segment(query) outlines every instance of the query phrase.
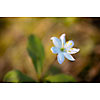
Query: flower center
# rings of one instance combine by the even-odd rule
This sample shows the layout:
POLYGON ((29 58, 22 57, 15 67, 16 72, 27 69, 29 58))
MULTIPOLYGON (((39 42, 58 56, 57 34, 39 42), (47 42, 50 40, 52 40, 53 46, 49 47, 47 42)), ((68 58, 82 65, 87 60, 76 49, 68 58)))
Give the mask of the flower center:
POLYGON ((63 48, 59 49, 63 52, 65 49, 63 48))

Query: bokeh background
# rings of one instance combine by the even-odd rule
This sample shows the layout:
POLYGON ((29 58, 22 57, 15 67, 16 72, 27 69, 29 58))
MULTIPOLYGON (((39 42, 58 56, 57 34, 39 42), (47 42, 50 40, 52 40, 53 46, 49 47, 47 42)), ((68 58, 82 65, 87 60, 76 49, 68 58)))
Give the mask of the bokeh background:
POLYGON ((5 74, 9 71, 13 69, 17 69, 29 76, 35 79, 37 79, 35 70, 34 69, 32 62, 29 56, 26 47, 27 49, 27 40, 29 35, 31 34, 35 34, 42 41, 45 51, 45 60, 43 69, 43 73, 44 75, 51 66, 55 66, 59 68, 63 73, 71 75, 77 79, 77 82, 100 82, 100 18, 81 18, 61 17, 55 18, 57 17, 45 18, 37 18, 33 17, 23 18, 9 18, 5 17, 7 18, 0 18, 0 82, 3 82, 3 78, 5 74), (56 59, 56 55, 52 54, 53 53, 49 50, 53 45, 50 39, 53 35, 59 37, 62 33, 66 33, 66 40, 72 40, 75 42, 75 46, 73 47, 80 48, 80 52, 74 55, 73 55, 76 60, 75 62, 71 62, 66 59, 63 64, 59 65, 56 59))

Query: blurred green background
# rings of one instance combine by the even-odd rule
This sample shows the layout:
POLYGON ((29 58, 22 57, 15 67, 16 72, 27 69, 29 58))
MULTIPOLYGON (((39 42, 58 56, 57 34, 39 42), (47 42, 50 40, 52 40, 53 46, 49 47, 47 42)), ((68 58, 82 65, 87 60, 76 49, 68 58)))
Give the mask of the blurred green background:
POLYGON ((3 78, 5 74, 9 71, 13 69, 17 69, 29 76, 37 80, 36 73, 33 66, 32 62, 29 56, 26 47, 27 49, 27 43, 28 37, 31 33, 32 34, 36 35, 42 42, 45 50, 45 56, 46 56, 43 69, 43 73, 47 72, 47 71, 51 66, 55 66, 59 68, 62 72, 66 74, 71 75, 77 79, 77 82, 100 82, 100 18, 84 18, 58 17, 59 18, 53 17, 49 18, 49 17, 42 18, 36 17, 38 18, 33 17, 15 18, 9 18, 5 17, 7 18, 0 18, 0 82, 3 82, 3 78), (66 35, 66 40, 72 40, 75 42, 75 46, 73 47, 80 48, 80 52, 74 55, 73 55, 76 60, 75 62, 71 62, 66 59, 62 65, 58 64, 56 57, 50 50, 50 49, 53 45, 50 39, 53 35, 58 37, 63 33, 67 34, 66 35))

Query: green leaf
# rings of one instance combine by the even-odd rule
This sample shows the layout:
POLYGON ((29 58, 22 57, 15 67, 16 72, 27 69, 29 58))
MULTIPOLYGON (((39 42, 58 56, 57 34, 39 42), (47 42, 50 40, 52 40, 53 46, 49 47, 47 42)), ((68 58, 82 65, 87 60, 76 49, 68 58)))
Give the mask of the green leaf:
POLYGON ((19 71, 17 70, 11 70, 13 71, 9 71, 4 77, 3 81, 6 82, 18 83, 27 82, 37 82, 35 81, 31 78, 25 75, 19 71))
POLYGON ((42 70, 44 58, 44 50, 43 46, 41 42, 36 36, 32 35, 30 35, 28 39, 28 45, 27 49, 29 54, 32 59, 32 61, 34 65, 35 69, 38 74, 40 74, 42 70))
POLYGON ((58 75, 52 75, 45 78, 45 81, 50 82, 76 82, 76 80, 70 75, 60 74, 56 74, 58 75))
POLYGON ((52 65, 51 65, 47 73, 46 72, 46 76, 49 75, 53 75, 62 73, 61 69, 56 66, 52 65))

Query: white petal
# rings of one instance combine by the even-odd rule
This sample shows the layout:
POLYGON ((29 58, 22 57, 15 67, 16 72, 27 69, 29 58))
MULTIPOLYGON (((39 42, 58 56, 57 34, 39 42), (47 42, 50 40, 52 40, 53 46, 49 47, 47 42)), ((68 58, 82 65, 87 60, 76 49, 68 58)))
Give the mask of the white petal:
POLYGON ((72 48, 71 47, 68 51, 69 54, 74 54, 80 51, 80 49, 72 48))
POLYGON ((60 65, 61 64, 64 62, 64 54, 62 53, 58 53, 57 58, 57 59, 60 65))
POLYGON ((60 49, 56 47, 52 47, 51 50, 54 54, 56 54, 60 52, 60 49))
POLYGON ((70 40, 67 42, 66 43, 64 46, 66 49, 71 48, 74 46, 74 42, 71 40, 70 40))
POLYGON ((66 42, 65 38, 65 34, 62 34, 60 37, 63 47, 65 43, 66 42))
POLYGON ((60 39, 56 38, 57 37, 52 37, 51 39, 56 47, 61 48, 62 46, 60 39))
POLYGON ((64 53, 64 55, 67 59, 71 61, 75 61, 75 60, 70 54, 66 53, 64 53))

